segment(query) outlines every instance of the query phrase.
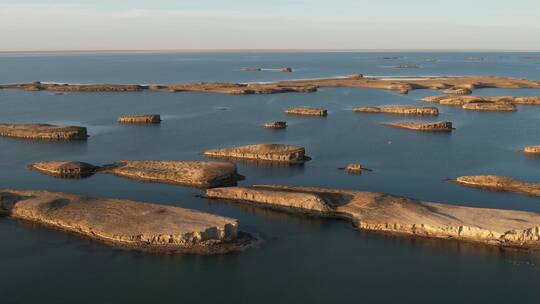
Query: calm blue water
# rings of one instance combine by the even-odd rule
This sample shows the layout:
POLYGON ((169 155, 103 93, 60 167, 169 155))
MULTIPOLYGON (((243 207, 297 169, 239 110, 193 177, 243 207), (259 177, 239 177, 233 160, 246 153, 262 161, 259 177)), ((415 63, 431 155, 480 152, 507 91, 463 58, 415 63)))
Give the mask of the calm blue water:
MULTIPOLYGON (((237 218, 243 230, 260 235, 265 241, 260 247, 237 254, 216 257, 147 255, 116 250, 78 237, 0 217, 0 303, 151 303, 156 302, 219 303, 333 302, 402 303, 506 303, 517 300, 521 303, 540 303, 540 256, 476 245, 385 236, 357 231, 348 222, 312 219, 230 203, 198 199, 199 189, 144 183, 101 174, 82 180, 65 180, 48 177, 26 169, 26 165, 37 160, 80 160, 100 165, 124 159, 203 159, 198 153, 210 148, 268 142, 304 145, 312 160, 302 167, 262 167, 240 162, 238 171, 248 178, 240 184, 273 183, 348 188, 402 195, 425 200, 480 207, 540 211, 540 199, 516 194, 485 192, 448 183, 443 179, 470 174, 499 174, 540 182, 540 158, 530 158, 517 151, 524 146, 540 144, 540 107, 520 106, 517 113, 478 113, 440 105, 441 116, 424 120, 452 120, 457 128, 452 134, 419 133, 385 127, 379 123, 400 120, 399 116, 352 113, 356 105, 422 104, 418 99, 438 92, 413 90, 408 96, 377 89, 321 89, 318 93, 236 96, 199 93, 71 93, 59 96, 46 92, 0 90, 0 122, 36 122, 77 124, 88 127, 91 136, 87 142, 53 143, 0 137, 0 188, 43 189, 156 202, 191 208, 237 218), (160 126, 121 126, 116 123, 117 115, 135 113, 160 113, 164 120, 160 126), (327 118, 285 116, 283 108, 302 105, 321 106, 330 110, 327 118), (336 168, 358 161, 375 171, 358 176, 348 175, 336 168), (263 129, 260 125, 269 120, 286 120, 290 128, 279 131, 263 129)), ((0 84, 35 80, 66 82, 169 83, 193 81, 258 81, 335 76, 358 72, 368 75, 496 75, 540 79, 540 60, 523 58, 540 54, 508 53, 376 53, 210 54, 109 54, 46 56, 0 55, 0 84), (293 66, 295 73, 240 71, 245 67, 275 68, 293 66), (420 69, 392 69, 397 64, 419 64, 420 69), (401 56, 400 60, 379 60, 383 56, 401 56), (484 57, 483 62, 471 61, 470 57, 484 57), (438 62, 425 62, 425 58, 437 58, 438 62)), ((540 95, 540 90, 476 89, 475 95, 540 95)))

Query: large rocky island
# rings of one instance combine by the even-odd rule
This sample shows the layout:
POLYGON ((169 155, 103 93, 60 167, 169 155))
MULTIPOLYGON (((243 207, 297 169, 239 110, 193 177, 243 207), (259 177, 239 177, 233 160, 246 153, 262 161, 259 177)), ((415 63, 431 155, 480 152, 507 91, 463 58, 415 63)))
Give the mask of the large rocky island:
POLYGON ((462 176, 452 181, 465 186, 478 188, 495 191, 512 192, 524 194, 534 196, 540 196, 540 183, 533 183, 522 181, 508 177, 492 175, 481 175, 477 176, 462 176))
POLYGON ((208 150, 202 153, 206 156, 218 158, 225 158, 242 159, 262 161, 281 162, 295 164, 304 163, 310 159, 305 154, 305 148, 300 146, 277 144, 255 144, 257 145, 252 145, 208 150))
POLYGON ((402 121, 400 122, 384 123, 384 125, 392 127, 406 129, 419 131, 434 132, 450 132, 454 129, 452 123, 448 121, 432 122, 410 121, 402 121))
POLYGON ((388 106, 372 107, 368 107, 360 106, 353 109, 354 112, 369 113, 384 113, 390 114, 413 115, 431 115, 435 116, 439 115, 438 108, 429 106, 399 106, 388 106))
POLYGON ((38 82, 9 84, 0 85, 0 89, 19 89, 32 91, 47 90, 59 92, 139 92, 145 90, 173 92, 191 91, 230 94, 267 94, 293 92, 307 93, 314 92, 319 88, 343 87, 356 88, 366 88, 395 90, 405 94, 412 90, 421 89, 430 89, 445 90, 452 94, 464 94, 478 88, 504 88, 508 89, 521 88, 540 88, 540 81, 531 80, 509 77, 485 76, 443 76, 439 77, 344 77, 336 78, 282 81, 271 83, 235 83, 213 82, 187 83, 155 85, 125 84, 81 84, 47 83, 38 82))
POLYGON ((16 219, 28 221, 91 238, 116 247, 144 251, 170 253, 183 253, 216 254, 240 250, 252 241, 251 237, 238 231, 238 222, 234 219, 219 216, 188 209, 171 206, 146 203, 128 200, 88 197, 65 193, 42 191, 1 189, 0 194, 0 214, 16 219))
POLYGON ((79 140, 88 138, 86 127, 70 126, 60 126, 48 124, 0 124, 0 136, 45 140, 79 140))
POLYGON ((513 247, 540 250, 540 214, 529 212, 465 207, 420 201, 408 198, 379 193, 334 189, 273 185, 259 185, 247 187, 214 188, 206 191, 207 198, 232 200, 262 207, 315 216, 347 219, 352 221, 357 228, 363 230, 402 234, 419 237, 469 241, 504 247, 513 247))

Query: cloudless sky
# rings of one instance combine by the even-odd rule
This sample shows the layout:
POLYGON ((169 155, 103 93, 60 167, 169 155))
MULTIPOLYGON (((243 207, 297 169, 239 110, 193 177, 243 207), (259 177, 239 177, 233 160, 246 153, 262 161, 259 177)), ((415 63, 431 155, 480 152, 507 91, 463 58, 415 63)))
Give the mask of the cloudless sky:
POLYGON ((452 0, 448 1, 426 0, 325 0, 250 0, 200 0, 194 1, 150 0, 0 0, 0 51, 31 50, 164 49, 447 49, 540 50, 540 0, 491 0, 452 0))

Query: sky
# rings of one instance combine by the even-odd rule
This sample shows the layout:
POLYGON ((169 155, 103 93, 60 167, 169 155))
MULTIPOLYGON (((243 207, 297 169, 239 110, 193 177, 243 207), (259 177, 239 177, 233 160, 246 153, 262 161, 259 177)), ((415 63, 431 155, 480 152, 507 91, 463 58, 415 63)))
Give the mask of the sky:
POLYGON ((85 0, 0 0, 0 51, 106 50, 211 49, 354 49, 377 50, 385 49, 474 50, 540 50, 540 0, 467 0, 440 1, 436 0, 324 0, 195 0, 85 0))

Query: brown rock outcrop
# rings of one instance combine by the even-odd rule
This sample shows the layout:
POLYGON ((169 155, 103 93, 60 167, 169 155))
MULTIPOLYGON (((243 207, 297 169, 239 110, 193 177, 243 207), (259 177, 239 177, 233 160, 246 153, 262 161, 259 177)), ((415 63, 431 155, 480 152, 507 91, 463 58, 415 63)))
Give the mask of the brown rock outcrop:
POLYGON ((453 87, 443 90, 443 93, 448 94, 463 95, 467 95, 472 94, 472 90, 468 88, 462 87, 453 87))
POLYGON ((284 129, 288 126, 287 125, 285 121, 274 121, 272 122, 266 122, 264 125, 265 128, 278 129, 284 129))
POLYGON ((213 149, 203 152, 203 155, 211 157, 222 158, 230 158, 245 159, 280 162, 295 163, 303 163, 309 159, 305 154, 305 148, 299 146, 276 144, 259 144, 255 145, 252 145, 218 149, 213 149))
POLYGON ((141 160, 127 160, 108 167, 103 171, 119 176, 148 182, 163 183, 207 188, 221 186, 236 185, 237 181, 244 178, 237 173, 237 168, 234 163, 213 161, 163 161, 141 160))
POLYGON ((118 118, 118 122, 121 123, 127 124, 134 123, 143 123, 150 124, 159 123, 161 122, 161 118, 159 114, 145 114, 141 115, 127 115, 121 116, 118 118))
POLYGON ((535 154, 540 154, 540 145, 536 145, 538 146, 529 146, 524 148, 524 152, 526 153, 535 154))
POLYGON ((290 108, 285 110, 285 113, 290 114, 296 115, 313 116, 327 116, 327 111, 326 109, 310 107, 296 107, 294 108, 290 108))
POLYGON ((49 162, 36 162, 30 165, 29 167, 42 173, 46 174, 60 177, 77 178, 85 177, 93 175, 100 167, 95 166, 88 163, 82 162, 72 161, 64 162, 53 161, 49 162))
POLYGON ((119 247, 143 251, 174 253, 192 253, 211 254, 222 253, 239 250, 249 242, 238 231, 238 222, 233 219, 177 207, 126 200, 90 197, 58 192, 2 189, 0 193, 0 213, 16 219, 21 219, 81 235, 119 247))
POLYGON ((513 111, 517 111, 517 107, 513 104, 512 103, 498 102, 470 102, 472 103, 467 103, 462 106, 462 108, 467 110, 484 111, 507 111, 511 112, 513 111))
POLYGON ((370 113, 387 113, 392 114, 413 115, 437 115, 440 113, 436 107, 422 106, 382 106, 380 107, 356 107, 353 111, 357 112, 370 113))
POLYGON ((421 237, 469 241, 504 247, 516 247, 526 249, 540 249, 540 214, 530 212, 464 207, 422 201, 380 193, 362 192, 362 191, 274 185, 258 185, 250 187, 215 188, 205 191, 208 198, 232 200, 262 207, 282 210, 290 212, 318 216, 350 219, 358 229, 362 230, 392 233, 421 237))
POLYGON ((75 140, 86 139, 88 136, 86 127, 70 126, 60 126, 48 124, 0 124, 0 136, 25 138, 29 139, 52 140, 75 140))
POLYGON ((402 122, 386 123, 384 125, 393 127, 413 130, 422 131, 449 132, 453 130, 452 123, 448 121, 434 122, 421 122, 406 121, 402 122))
POLYGON ((421 99, 421 100, 427 102, 437 103, 445 105, 463 105, 469 103, 506 103, 517 104, 536 105, 540 105, 540 96, 526 97, 499 96, 486 97, 481 96, 429 96, 421 99))
POLYGON ((490 175, 481 175, 477 176, 461 176, 454 180, 457 183, 466 186, 487 189, 487 190, 509 192, 513 192, 525 194, 533 196, 540 196, 540 183, 531 183, 522 181, 507 177, 502 176, 490 175))

